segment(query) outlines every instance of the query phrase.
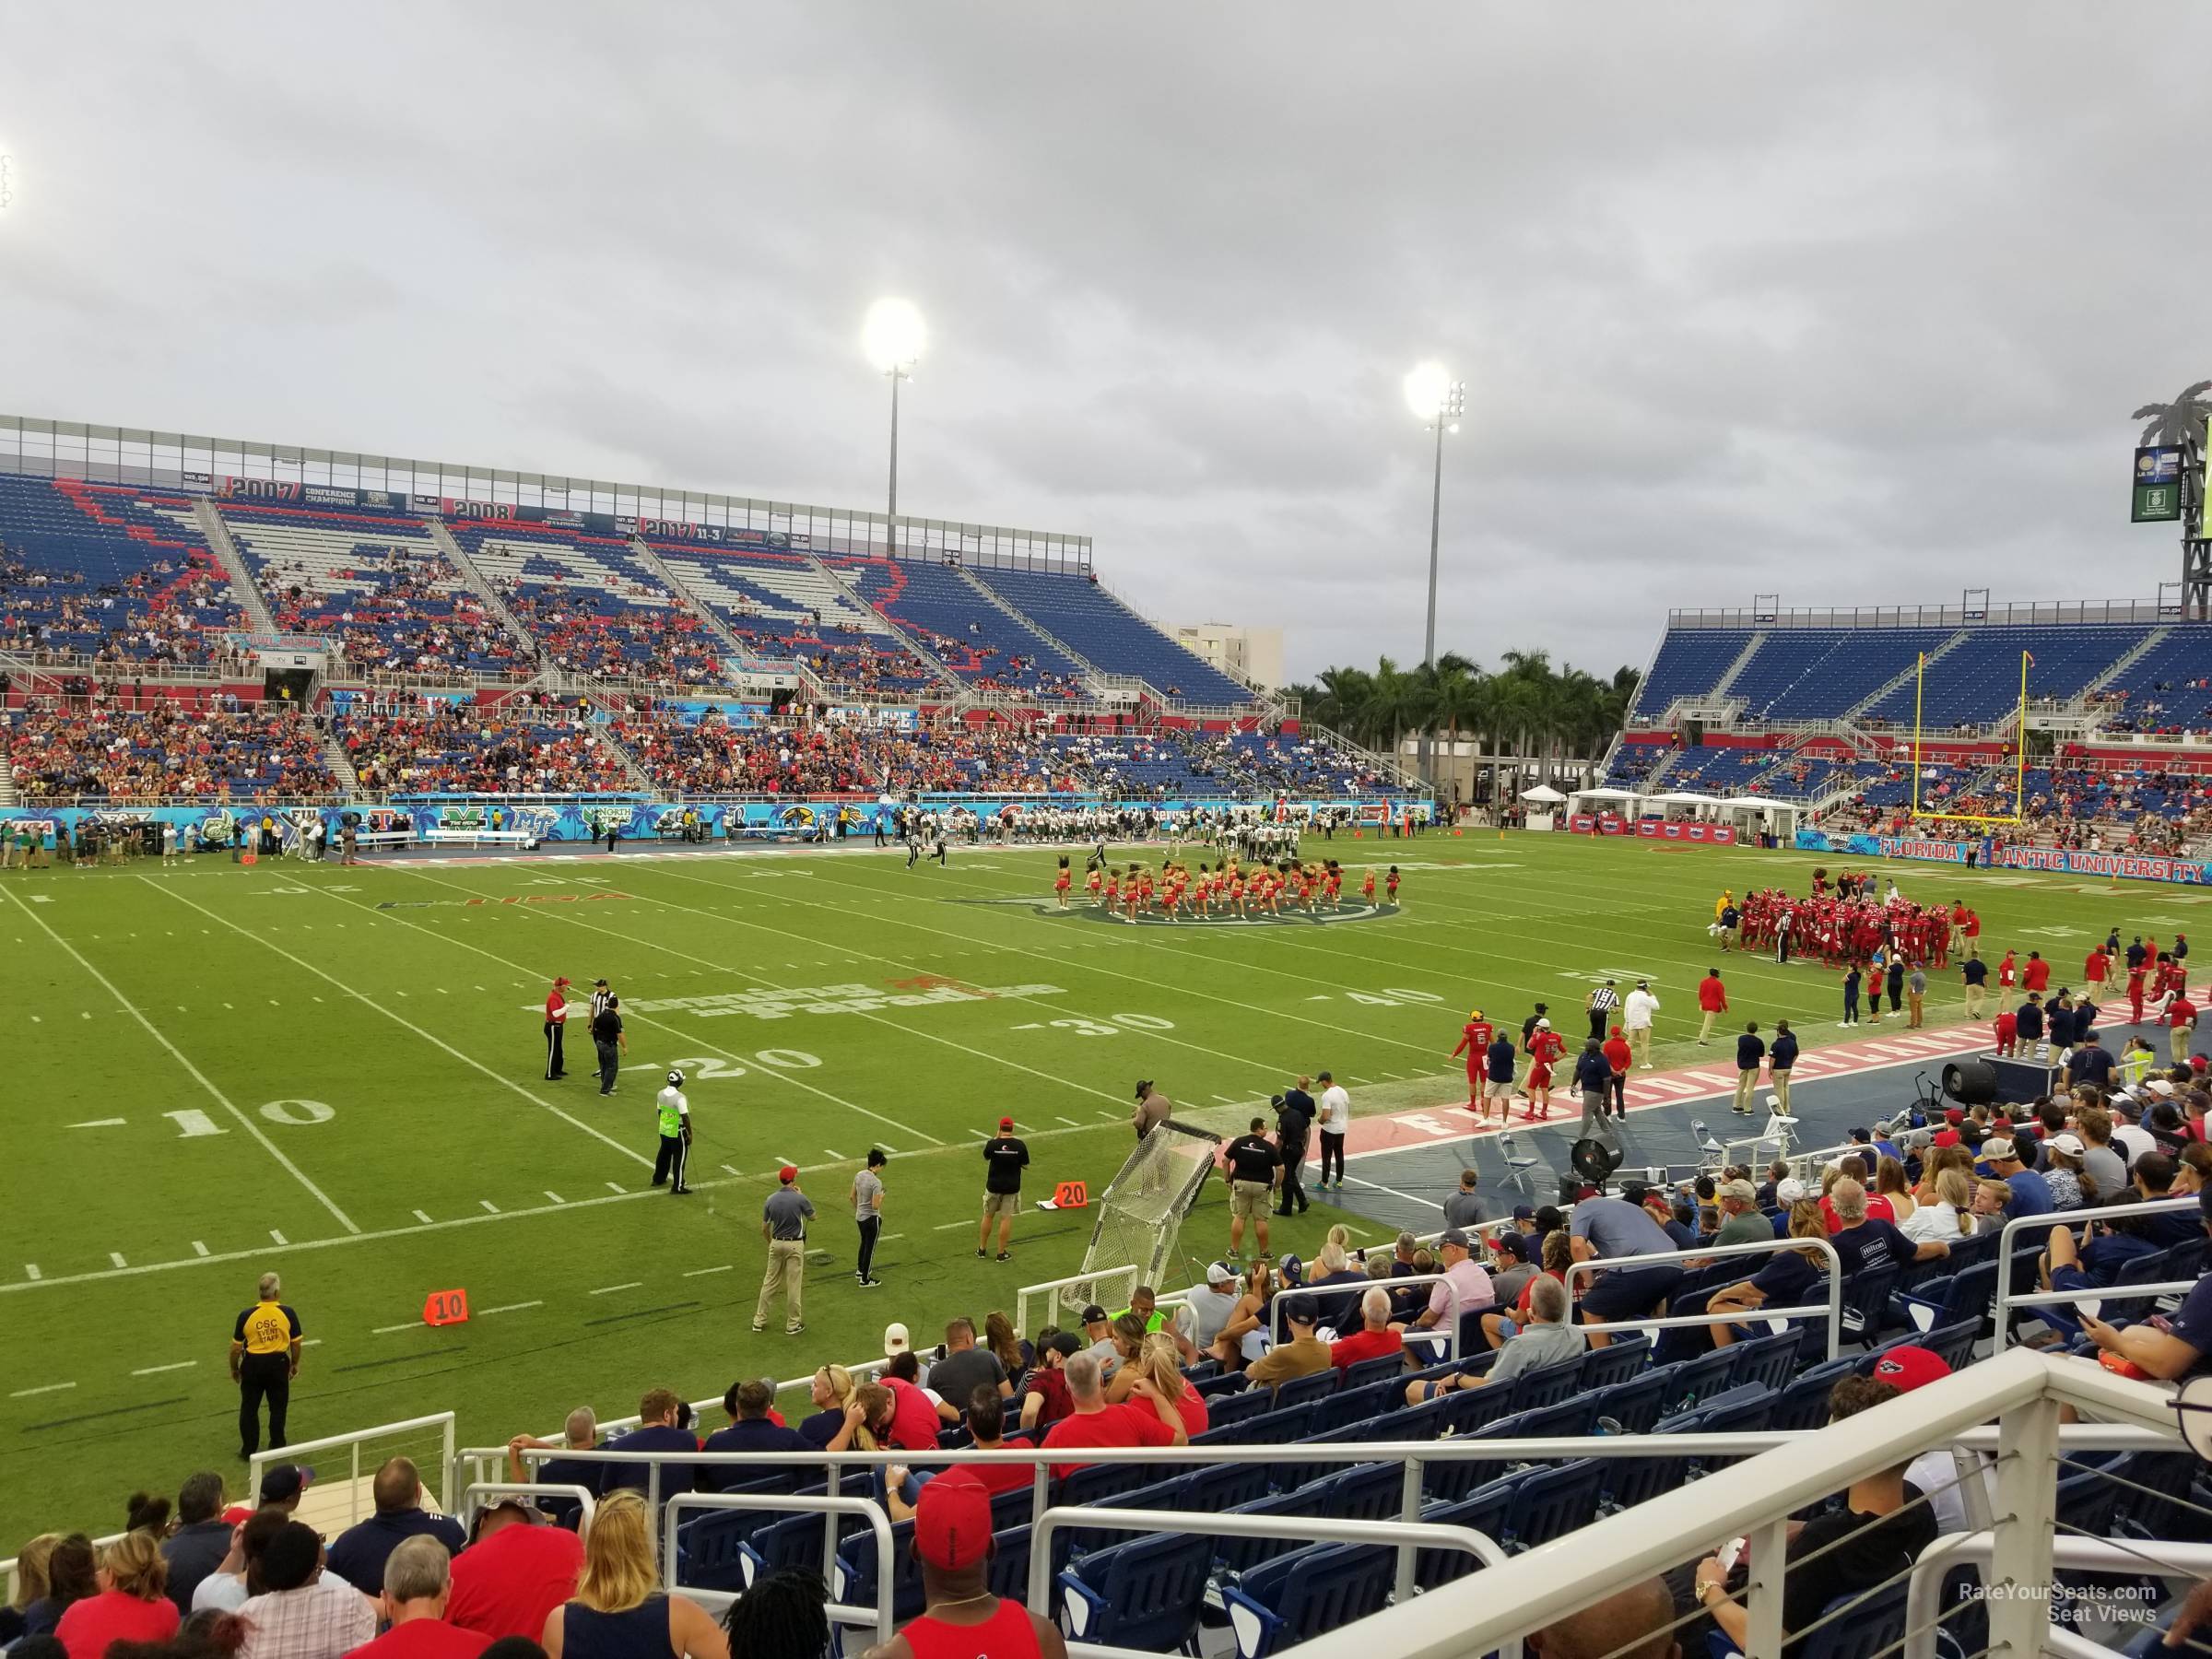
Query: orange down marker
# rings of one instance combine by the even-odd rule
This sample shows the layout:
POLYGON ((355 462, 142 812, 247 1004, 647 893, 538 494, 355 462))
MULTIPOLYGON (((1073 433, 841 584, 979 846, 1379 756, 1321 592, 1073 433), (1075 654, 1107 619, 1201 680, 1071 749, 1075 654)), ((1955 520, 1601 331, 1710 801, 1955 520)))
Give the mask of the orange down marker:
POLYGON ((468 1322, 469 1316, 466 1290, 457 1288, 433 1292, 428 1297, 422 1310, 422 1319, 427 1325, 438 1327, 468 1322))
POLYGON ((1054 1207, 1065 1209, 1088 1207, 1088 1194, 1086 1182, 1079 1181, 1057 1182, 1054 1196, 1054 1207))

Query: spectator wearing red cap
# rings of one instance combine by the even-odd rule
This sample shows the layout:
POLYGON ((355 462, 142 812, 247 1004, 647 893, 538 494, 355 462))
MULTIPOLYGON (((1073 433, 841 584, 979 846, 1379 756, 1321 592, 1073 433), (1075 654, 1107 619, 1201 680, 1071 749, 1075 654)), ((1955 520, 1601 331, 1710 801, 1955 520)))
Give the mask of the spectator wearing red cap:
POLYGON ((1056 1627, 1017 1602, 994 1595, 988 1587, 987 1568, 993 1547, 990 1495, 972 1471, 955 1469, 924 1486, 915 1511, 912 1550, 923 1566, 925 1610, 890 1641, 870 1650, 866 1659, 954 1659, 982 1653, 995 1659, 1065 1659, 1066 1647, 1056 1627))
POLYGON ((565 992, 571 982, 566 976, 555 979, 545 1004, 544 1033, 547 1049, 546 1080, 558 1080, 564 1077, 563 1033, 568 1015, 568 1004, 565 992))
MULTIPOLYGON (((1843 1505, 1797 1527, 1787 1545, 1783 1614, 1785 1639, 1780 1659, 1803 1653, 1802 1633, 1839 1597, 1864 1594, 1906 1572, 1937 1535, 1936 1521, 1919 1488, 1908 1483, 1906 1463, 1864 1476, 1848 1488, 1843 1505)), ((1830 1394, 1830 1422, 1840 1422, 1899 1397, 1908 1388, 1936 1380, 1926 1367, 1943 1362, 1926 1349, 1889 1349, 1877 1364, 1890 1367, 1890 1375, 1842 1378, 1830 1394)), ((1730 1571, 1715 1557, 1700 1561, 1694 1570, 1693 1590, 1701 1606, 1739 1650, 1749 1652, 1749 1620, 1747 1607, 1728 1595, 1730 1571)))
POLYGON ((998 1241, 997 1261, 1010 1261, 1010 1240, 1014 1220, 1019 1210, 1022 1173, 1030 1160, 1026 1144, 1014 1135, 1015 1124, 1011 1116, 1000 1118, 998 1135, 985 1143, 982 1153, 986 1167, 986 1186, 977 1249, 978 1257, 987 1256, 994 1220, 997 1222, 998 1241))
POLYGON ((799 1171, 788 1163, 779 1170, 779 1188, 763 1204, 762 1233, 769 1253, 752 1325, 753 1332, 764 1333, 772 1301, 780 1292, 785 1299, 786 1334, 795 1335, 804 1331, 802 1309, 806 1224, 816 1217, 814 1207, 797 1185, 799 1171))

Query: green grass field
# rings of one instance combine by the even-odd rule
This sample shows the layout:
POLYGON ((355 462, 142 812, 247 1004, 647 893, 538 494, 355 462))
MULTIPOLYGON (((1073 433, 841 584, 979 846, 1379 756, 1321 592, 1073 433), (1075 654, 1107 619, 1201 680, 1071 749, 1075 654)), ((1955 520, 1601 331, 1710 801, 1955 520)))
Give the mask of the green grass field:
MULTIPOLYGON (((889 1318, 930 1340, 947 1315, 1013 1306, 1015 1288, 1079 1266, 1088 1218, 1028 1214, 1008 1265, 974 1257, 980 1140, 1008 1112, 1033 1146, 1032 1196, 1075 1176, 1102 1186, 1127 1150, 1131 1085, 1149 1076, 1189 1114, 1229 1128, 1293 1073, 1333 1067, 1364 1112, 1460 1099, 1451 1048, 1471 1003, 1516 1020, 1535 997, 1576 1007, 1591 975, 1649 973, 1668 1001, 1660 1059, 1691 1059, 1690 984, 1713 958, 1704 929, 1719 888, 1806 882, 1812 857, 1487 833, 1330 846, 1351 865, 1394 859, 1407 869, 1401 913, 1329 925, 1130 927, 1049 912, 1053 853, 957 850, 946 870, 867 853, 303 868, 296 864, 5 873, 0 934, 18 1051, 4 1097, 9 1171, 0 1251, 0 1554, 39 1527, 116 1528, 134 1485, 171 1490, 194 1467, 240 1469, 224 1358, 232 1318, 273 1266, 315 1341, 293 1402, 295 1440, 453 1406, 467 1444, 551 1429, 579 1401, 620 1417, 654 1383, 711 1402, 728 1380, 872 1355, 889 1318), (820 1213, 804 1338, 748 1331, 761 1259, 758 1209, 781 1159, 798 1163, 820 1213), (587 1041, 571 1043, 569 1081, 544 1083, 537 1003, 557 974, 611 980, 629 1007, 630 1065, 617 1099, 597 1098, 587 1041), (679 1204, 648 1190, 659 1073, 673 1062, 690 1073, 698 1199, 679 1204), (853 1284, 847 1186, 871 1143, 892 1149, 879 1290, 853 1284), (465 1287, 477 1316, 442 1331, 415 1324, 429 1291, 465 1287)), ((2092 930, 2183 926, 2211 897, 2184 889, 1897 865, 1908 893, 1971 896, 1996 947, 2039 945, 2074 972, 2092 930)), ((1738 1012, 1803 1020, 1808 1045, 1834 1035, 1831 978, 1737 957, 1728 966, 1738 1012)), ((1275 1247, 1310 1253, 1338 1211, 1324 1205, 1278 1230, 1275 1247)), ((1182 1241, 1194 1263, 1222 1249, 1218 1188, 1182 1241)), ((1956 986, 1942 981, 1931 1019, 1956 1015, 1956 986)))

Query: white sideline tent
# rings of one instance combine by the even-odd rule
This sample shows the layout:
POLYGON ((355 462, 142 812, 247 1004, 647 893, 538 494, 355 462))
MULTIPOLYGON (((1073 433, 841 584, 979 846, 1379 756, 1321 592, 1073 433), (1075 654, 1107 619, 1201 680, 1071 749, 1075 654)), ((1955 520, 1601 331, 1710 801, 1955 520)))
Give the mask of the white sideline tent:
POLYGON ((1638 791, 1630 787, 1605 786, 1582 789, 1574 792, 1570 799, 1570 809, 1576 813, 1612 810, 1626 818, 1635 818, 1637 805, 1642 798, 1638 791))
POLYGON ((1520 794, 1519 800, 1537 809, 1528 812, 1526 825, 1531 830, 1550 830, 1557 828, 1557 814, 1551 809, 1567 801, 1568 797, 1547 783, 1540 783, 1520 794))

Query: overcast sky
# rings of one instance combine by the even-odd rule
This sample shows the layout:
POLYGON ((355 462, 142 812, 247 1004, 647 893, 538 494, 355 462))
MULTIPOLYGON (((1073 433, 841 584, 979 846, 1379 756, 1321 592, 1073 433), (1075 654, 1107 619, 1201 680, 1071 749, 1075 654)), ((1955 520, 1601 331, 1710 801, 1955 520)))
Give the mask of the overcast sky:
POLYGON ((1493 665, 1503 649, 1539 647, 1596 671, 1645 661, 1670 606, 1953 601, 1970 584, 2006 598, 2147 597, 2179 565, 2171 529, 2125 524, 2132 407, 2212 371, 2200 311, 2212 239, 2201 199, 2212 13, 2185 4, 1395 6, 629 5, 12 6, 0 36, 0 150, 13 154, 14 205, 0 218, 0 410, 571 473, 837 505, 881 505, 887 390, 859 354, 860 318, 879 293, 909 295, 928 317, 931 345, 903 403, 901 505, 913 513, 1092 534, 1102 577, 1156 618, 1281 625, 1291 674, 1421 653, 1430 451, 1398 387, 1407 367, 1435 356, 1466 380, 1468 418, 1446 444, 1440 644, 1493 665))

